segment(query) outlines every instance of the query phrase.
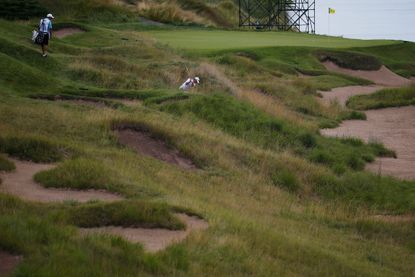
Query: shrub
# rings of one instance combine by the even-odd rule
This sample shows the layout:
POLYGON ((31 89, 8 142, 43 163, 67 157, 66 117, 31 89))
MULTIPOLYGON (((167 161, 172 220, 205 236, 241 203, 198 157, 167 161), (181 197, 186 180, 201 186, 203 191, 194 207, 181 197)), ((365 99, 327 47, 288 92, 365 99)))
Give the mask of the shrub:
POLYGON ((0 151, 21 159, 30 160, 34 162, 55 162, 61 160, 64 156, 65 151, 64 147, 55 144, 46 139, 39 137, 21 137, 9 136, 7 137, 0 137, 0 151))

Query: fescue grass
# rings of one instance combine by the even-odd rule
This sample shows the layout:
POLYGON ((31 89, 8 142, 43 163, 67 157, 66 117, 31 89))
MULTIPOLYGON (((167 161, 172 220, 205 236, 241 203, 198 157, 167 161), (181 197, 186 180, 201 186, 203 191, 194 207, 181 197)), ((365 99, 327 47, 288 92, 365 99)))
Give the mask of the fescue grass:
MULTIPOLYGON (((131 201, 114 204, 94 203, 81 204, 71 203, 47 205, 27 203, 0 193, 0 248, 26 257, 16 272, 21 276, 236 276, 246 275, 265 276, 285 275, 318 276, 412 276, 415 269, 413 222, 374 221, 373 214, 413 216, 413 183, 356 172, 378 155, 393 155, 379 144, 365 144, 361 141, 323 138, 317 132, 319 123, 324 120, 335 122, 344 115, 360 117, 338 107, 324 107, 315 99, 316 91, 342 85, 364 84, 362 80, 329 73, 322 67, 310 45, 330 46, 371 45, 371 41, 354 41, 297 34, 213 31, 193 29, 188 32, 208 39, 209 51, 189 53, 154 43, 149 32, 135 32, 135 23, 88 23, 88 32, 52 42, 50 59, 40 60, 39 49, 27 42, 27 36, 37 23, 0 21, 0 30, 6 35, 1 45, 0 74, 0 137, 40 137, 55 145, 68 145, 84 159, 99 162, 98 173, 108 168, 116 172, 118 184, 126 184, 124 193, 131 201), (80 237, 75 227, 78 211, 84 223, 93 222, 97 225, 140 221, 141 207, 146 207, 144 221, 176 225, 170 218, 172 211, 192 210, 208 219, 210 228, 206 231, 192 234, 183 242, 154 255, 145 253, 141 247, 111 236, 99 235, 80 237), (145 158, 118 145, 112 129, 114 122, 133 122, 161 134, 181 150, 204 163, 203 170, 182 171, 171 165, 145 158), (125 98, 140 99, 148 104, 126 109, 90 109, 21 97, 39 93, 53 95, 69 95, 98 98, 125 98), (203 84, 185 100, 175 89, 188 75, 202 73, 203 84), (312 72, 315 76, 298 80, 297 72, 312 72), (213 64, 219 71, 205 69, 202 62, 213 64), (299 47, 274 47, 276 42, 299 47), (172 111, 164 112, 162 107, 170 107, 172 111), (51 79, 42 79, 47 71, 51 79), (239 43, 250 42, 241 49, 239 43), (135 204, 140 198, 144 204, 135 204)), ((394 45, 352 49, 374 56, 385 64, 395 64, 394 70, 410 73, 412 44, 395 42, 380 42, 394 45)), ((68 1, 59 6, 60 1, 51 4, 66 10, 68 16, 84 6, 68 1)), ((107 13, 102 6, 79 14, 92 13, 89 22, 98 19, 93 13, 107 13)), ((188 31, 169 27, 177 42, 188 31)), ((204 47, 203 42, 192 41, 187 47, 204 47)))
MULTIPOLYGON (((383 146, 381 146, 385 151, 380 153, 370 145, 341 143, 337 140, 333 140, 321 137, 317 139, 316 135, 309 131, 303 131, 283 120, 278 120, 258 110, 251 105, 246 103, 240 102, 231 97, 217 94, 208 96, 195 96, 190 99, 178 102, 168 103, 161 105, 160 109, 176 115, 182 116, 190 113, 197 118, 203 120, 224 131, 232 135, 264 148, 280 151, 289 149, 295 153, 307 157, 310 161, 328 166, 338 171, 339 168, 348 168, 354 170, 363 170, 365 163, 373 160, 373 156, 378 155, 390 155, 383 146)), ((351 113, 341 118, 360 118, 360 113, 351 113)))
POLYGON ((367 95, 362 95, 351 97, 347 102, 347 106, 352 109, 361 110, 378 109, 390 107, 399 107, 404 106, 415 105, 415 86, 413 85, 409 87, 400 88, 384 89, 373 94, 367 95))
POLYGON ((394 213, 413 213, 415 210, 415 202, 413 201, 415 193, 414 186, 414 182, 407 181, 405 182, 392 178, 382 178, 369 173, 358 173, 356 174, 346 174, 339 178, 332 176, 322 176, 317 180, 314 189, 317 193, 325 197, 333 199, 339 199, 346 200, 359 205, 365 205, 375 210, 385 210, 394 213))
POLYGON ((15 170, 15 164, 4 156, 0 154, 0 171, 11 171, 15 170))
POLYGON ((359 53, 335 51, 324 51, 320 50, 315 53, 321 62, 329 61, 333 62, 342 68, 346 68, 354 70, 370 70, 372 71, 380 69, 382 65, 380 61, 373 56, 371 56, 359 53))
POLYGON ((63 188, 68 188, 81 190, 96 189, 104 189, 110 191, 119 192, 123 190, 123 185, 119 183, 116 171, 115 170, 108 168, 101 163, 91 159, 80 158, 72 160, 68 160, 59 165, 55 168, 48 171, 39 172, 34 176, 34 180, 46 187, 63 188))
POLYGON ((9 196, 0 195, 0 239, 0 247, 5 250, 26 257, 16 270, 16 274, 26 276, 34 275, 43 276, 47 275, 62 276, 112 276, 120 274, 124 276, 149 275, 169 275, 173 272, 185 270, 188 262, 188 257, 182 247, 174 247, 158 256, 145 253, 141 245, 129 243, 118 237, 111 236, 93 235, 86 237, 81 237, 75 229, 68 225, 64 225, 54 219, 56 214, 51 207, 27 204, 9 196))
POLYGON ((41 137, 31 136, 26 137, 10 136, 0 137, 0 151, 8 154, 14 157, 26 160, 30 160, 34 162, 55 162, 61 160, 64 156, 69 154, 68 149, 53 142, 47 139, 41 137))
POLYGON ((140 201, 124 201, 107 204, 103 203, 93 203, 70 208, 68 214, 67 222, 83 228, 87 228, 109 226, 114 226, 152 228, 162 228, 174 230, 184 229, 185 225, 173 216, 169 207, 165 204, 151 203, 140 201))

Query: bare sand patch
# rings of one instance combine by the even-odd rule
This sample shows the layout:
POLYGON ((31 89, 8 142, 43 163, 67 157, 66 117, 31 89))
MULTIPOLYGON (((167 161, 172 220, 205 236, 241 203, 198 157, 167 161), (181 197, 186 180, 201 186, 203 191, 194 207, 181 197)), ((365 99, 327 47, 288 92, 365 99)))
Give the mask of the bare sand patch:
POLYGON ((45 188, 38 184, 33 180, 33 176, 38 172, 51 169, 55 167, 55 165, 47 164, 37 164, 32 162, 16 160, 12 159, 16 166, 16 171, 5 173, 0 173, 3 182, 0 186, 0 191, 11 194, 28 201, 46 202, 69 201, 87 202, 93 200, 99 200, 108 202, 122 200, 121 196, 104 191, 94 190, 76 191, 78 190, 53 189, 45 188))
POLYGON ((384 158, 377 159, 375 163, 367 164, 367 169, 373 172, 398 177, 404 179, 415 179, 415 106, 407 106, 409 107, 390 108, 366 111, 367 121, 356 120, 344 121, 338 128, 332 129, 322 129, 321 134, 334 137, 357 137, 362 139, 367 142, 372 141, 376 141, 384 143, 386 147, 396 151, 398 159, 384 158))
POLYGON ((0 276, 5 277, 11 276, 11 275, 18 264, 22 259, 22 256, 20 256, 12 255, 8 253, 1 250, 0 251, 0 276))
POLYGON ((151 229, 139 228, 127 228, 111 226, 110 227, 90 228, 82 228, 80 233, 84 235, 95 234, 109 234, 122 237, 122 238, 133 243, 142 243, 146 251, 153 252, 163 250, 172 244, 183 241, 192 231, 204 230, 208 228, 208 223, 205 221, 197 217, 184 214, 175 214, 186 226, 186 230, 151 229))
POLYGON ((347 100, 351 97, 357 95, 365 95, 372 94, 384 88, 385 87, 379 86, 372 85, 374 86, 350 86, 335 88, 329 91, 319 91, 319 93, 323 96, 323 100, 326 104, 330 104, 334 102, 338 102, 342 107, 346 106, 347 100))
POLYGON ((376 71, 354 70, 350 69, 342 68, 330 61, 327 61, 323 63, 327 70, 343 74, 361 78, 369 80, 379 85, 391 87, 397 87, 406 86, 411 84, 411 80, 409 80, 403 77, 398 75, 390 70, 383 65, 380 69, 376 71))
POLYGON ((141 154, 155 158, 165 162, 177 165, 185 169, 197 169, 196 165, 189 159, 180 153, 177 149, 173 149, 167 146, 167 145, 163 140, 153 137, 151 133, 146 131, 135 130, 135 129, 126 128, 117 130, 118 139, 120 143, 129 146, 137 152, 141 154))
POLYGON ((69 27, 71 28, 64 28, 53 31, 53 36, 57 37, 57 38, 61 39, 74 34, 80 33, 84 33, 85 31, 79 28, 69 27))

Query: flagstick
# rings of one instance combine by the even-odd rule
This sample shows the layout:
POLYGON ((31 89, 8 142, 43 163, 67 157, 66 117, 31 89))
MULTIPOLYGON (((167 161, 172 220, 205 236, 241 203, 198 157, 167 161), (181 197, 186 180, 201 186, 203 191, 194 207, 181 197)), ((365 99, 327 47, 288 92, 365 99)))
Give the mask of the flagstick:
POLYGON ((329 37, 331 32, 329 31, 331 31, 330 24, 330 16, 331 16, 330 12, 330 8, 329 7, 328 20, 328 35, 329 37))

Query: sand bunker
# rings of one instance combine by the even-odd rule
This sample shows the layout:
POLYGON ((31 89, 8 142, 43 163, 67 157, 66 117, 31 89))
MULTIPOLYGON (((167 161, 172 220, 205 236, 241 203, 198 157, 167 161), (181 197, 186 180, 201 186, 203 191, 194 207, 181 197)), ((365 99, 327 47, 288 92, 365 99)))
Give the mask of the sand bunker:
POLYGON ((133 243, 141 243, 148 252, 156 252, 164 249, 174 243, 182 241, 193 231, 208 229, 208 222, 193 216, 189 216, 185 214, 175 214, 186 226, 186 230, 177 230, 155 229, 134 228, 112 227, 114 226, 97 228, 81 229, 81 234, 109 234, 119 236, 133 243))
POLYGON ((391 87, 396 87, 405 86, 411 84, 411 80, 409 80, 396 74, 384 66, 380 69, 376 71, 354 70, 339 67, 339 66, 334 63, 330 61, 327 61, 323 63, 327 70, 343 74, 361 78, 366 79, 372 81, 376 84, 391 87))
POLYGON ((64 28, 57 30, 53 31, 53 36, 54 36, 61 39, 74 34, 81 33, 85 32, 85 31, 79 28, 76 28, 72 27, 70 28, 64 28))
POLYGON ((323 97, 323 101, 328 104, 330 104, 334 102, 338 102, 341 106, 346 106, 347 100, 351 97, 357 95, 363 95, 372 94, 384 88, 385 87, 379 86, 374 86, 353 86, 341 87, 333 89, 329 91, 319 91, 319 92, 323 97))
MULTIPOLYGON (((17 196, 25 200, 43 202, 50 202, 74 200, 80 202, 87 202, 93 200, 99 200, 107 202, 123 200, 122 197, 107 192, 94 190, 81 191, 58 189, 46 189, 33 181, 33 177, 37 172, 52 169, 55 165, 45 164, 37 164, 30 162, 16 160, 12 159, 16 166, 16 171, 7 173, 0 173, 3 182, 0 186, 0 191, 17 196)), ((186 231, 179 231, 164 229, 126 228, 120 227, 84 228, 80 229, 82 234, 102 233, 120 236, 133 243, 142 243, 147 250, 151 252, 155 252, 163 249, 172 244, 184 240, 193 230, 203 230, 208 228, 208 223, 202 219, 184 214, 175 214, 179 219, 186 224, 186 231)), ((9 255, 0 251, 0 276, 10 272, 18 262, 18 258, 9 255)))
POLYGON ((159 139, 154 138, 149 132, 143 131, 139 131, 126 128, 128 129, 123 129, 117 130, 117 134, 119 139, 119 142, 132 148, 143 155, 150 156, 168 163, 175 164, 183 168, 188 169, 195 169, 197 168, 193 162, 189 159, 184 156, 177 150, 169 148, 165 142, 159 139))
POLYGON ((17 160, 13 160, 16 166, 16 171, 5 173, 0 173, 3 182, 0 186, 0 191, 17 196, 25 200, 43 202, 69 201, 72 200, 80 202, 87 202, 92 200, 111 201, 115 201, 122 200, 122 198, 114 194, 103 191, 92 190, 82 191, 59 189, 47 189, 38 184, 33 180, 33 176, 37 173, 41 171, 52 169, 55 165, 45 164, 37 164, 30 162, 17 160))
POLYGON ((407 106, 409 107, 391 108, 376 110, 371 110, 366 112, 367 117, 366 121, 356 120, 344 121, 338 128, 332 129, 325 129, 321 130, 322 135, 337 137, 357 137, 367 141, 378 141, 384 143, 386 147, 397 152, 398 159, 384 158, 380 158, 374 163, 367 165, 367 169, 373 172, 398 177, 404 179, 415 179, 415 106, 407 106))
POLYGON ((18 264, 22 259, 22 256, 16 256, 0 250, 0 276, 4 277, 11 276, 11 275, 18 264))

